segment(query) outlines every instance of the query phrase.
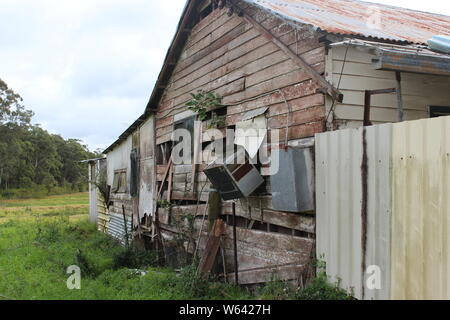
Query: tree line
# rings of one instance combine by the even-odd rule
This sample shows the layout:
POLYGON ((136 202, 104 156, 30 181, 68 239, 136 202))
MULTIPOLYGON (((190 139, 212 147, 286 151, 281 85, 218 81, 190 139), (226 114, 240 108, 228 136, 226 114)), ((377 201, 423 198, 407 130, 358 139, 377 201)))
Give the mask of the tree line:
POLYGON ((87 165, 79 162, 98 156, 90 150, 78 139, 65 139, 59 135, 51 134, 36 124, 31 124, 34 113, 23 106, 21 96, 8 87, 4 81, 0 79, 0 191, 21 188, 45 187, 49 193, 56 187, 80 191, 85 190, 87 183, 87 165))

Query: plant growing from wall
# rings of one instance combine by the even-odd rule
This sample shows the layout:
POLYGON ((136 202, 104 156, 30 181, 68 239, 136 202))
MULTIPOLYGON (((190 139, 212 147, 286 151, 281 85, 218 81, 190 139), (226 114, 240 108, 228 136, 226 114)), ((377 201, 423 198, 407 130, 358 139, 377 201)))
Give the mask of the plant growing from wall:
POLYGON ((216 112, 212 111, 212 116, 210 120, 208 125, 208 129, 215 128, 219 128, 224 127, 226 123, 225 121, 225 117, 223 116, 218 116, 216 112))
MULTIPOLYGON (((197 93, 191 93, 192 99, 186 104, 190 110, 196 112, 200 121, 206 120, 208 116, 208 112, 212 111, 222 106, 222 99, 223 99, 220 95, 210 91, 199 90, 197 93)), ((219 127, 225 125, 224 117, 220 117, 213 111, 211 121, 209 127, 219 127)))

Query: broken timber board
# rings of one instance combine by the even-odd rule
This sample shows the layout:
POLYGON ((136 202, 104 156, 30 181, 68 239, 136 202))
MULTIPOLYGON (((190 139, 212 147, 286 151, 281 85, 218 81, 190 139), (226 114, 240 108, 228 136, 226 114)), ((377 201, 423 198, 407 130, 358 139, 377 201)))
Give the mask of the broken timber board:
POLYGON ((220 245, 221 237, 224 230, 224 221, 220 219, 217 219, 214 224, 213 228, 209 236, 203 256, 199 265, 198 271, 202 273, 208 273, 212 270, 220 245))

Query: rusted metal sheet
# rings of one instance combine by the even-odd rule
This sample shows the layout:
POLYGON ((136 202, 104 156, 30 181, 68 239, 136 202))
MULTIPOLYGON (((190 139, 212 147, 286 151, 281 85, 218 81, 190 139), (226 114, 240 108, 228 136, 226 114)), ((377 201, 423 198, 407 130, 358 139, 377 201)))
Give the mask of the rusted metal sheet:
POLYGON ((332 281, 341 280, 341 286, 351 292, 359 299, 388 299, 390 284, 389 274, 390 256, 389 252, 390 194, 390 158, 391 124, 379 126, 330 132, 316 135, 316 155, 317 247, 317 256, 326 263, 326 271, 332 281), (374 265, 381 273, 381 289, 375 288, 367 285, 368 273, 374 265), (366 148, 367 174, 362 174, 363 148, 366 148), (364 184, 367 189, 365 205, 363 201, 363 188, 364 184), (363 177, 366 181, 363 185, 363 177))
POLYGON ((392 188, 393 195, 392 202, 392 299, 450 299, 450 250, 450 233, 450 116, 433 119, 429 119, 402 123, 393 125, 392 188))
POLYGON ((354 0, 241 0, 248 3, 255 4, 291 20, 297 22, 310 25, 330 33, 346 35, 354 35, 394 41, 402 41, 426 44, 429 39, 436 35, 450 35, 450 17, 442 15, 417 11, 385 5, 363 2, 354 0))

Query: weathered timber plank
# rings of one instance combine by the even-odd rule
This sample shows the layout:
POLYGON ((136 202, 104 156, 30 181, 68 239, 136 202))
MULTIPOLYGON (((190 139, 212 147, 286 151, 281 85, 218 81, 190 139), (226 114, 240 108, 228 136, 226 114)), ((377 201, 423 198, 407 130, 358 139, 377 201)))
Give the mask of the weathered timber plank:
MULTIPOLYGON (((269 114, 274 107, 274 105, 280 104, 284 105, 284 97, 278 90, 268 95, 263 96, 254 100, 247 102, 231 106, 228 107, 227 112, 229 116, 236 114, 240 114, 247 111, 266 106, 270 106, 269 110, 269 114)), ((290 101, 294 99, 310 96, 314 94, 315 86, 310 82, 303 82, 289 86, 282 89, 284 95, 287 101, 290 101)), ((324 97, 323 94, 317 94, 315 98, 322 96, 322 100, 324 101, 324 97)))
MULTIPOLYGON (((195 88, 224 75, 228 72, 232 72, 237 69, 242 68, 246 75, 251 75, 263 69, 281 62, 290 61, 288 56, 272 43, 265 41, 263 46, 257 47, 260 43, 253 43, 257 40, 254 40, 247 45, 242 47, 248 51, 243 51, 240 56, 234 60, 230 60, 234 56, 227 54, 223 56, 197 71, 190 73, 188 77, 174 82, 168 91, 166 98, 170 99, 195 88)), ((307 46, 299 45, 299 51, 307 62, 312 65, 319 64, 316 67, 319 72, 324 72, 323 66, 325 53, 323 45, 318 43, 315 39, 311 39, 307 46)), ((296 39, 292 37, 293 33, 285 35, 290 44, 296 39)), ((290 69, 298 69, 297 65, 290 63, 290 69)), ((279 71, 279 74, 286 73, 279 71)), ((236 53, 242 52, 236 50, 236 53)))
POLYGON ((202 39, 192 46, 186 48, 182 54, 182 56, 188 57, 192 56, 203 49, 209 46, 213 41, 222 37, 227 33, 234 29, 236 27, 242 24, 242 18, 235 16, 229 17, 225 14, 225 21, 219 21, 219 25, 215 29, 210 27, 209 33, 202 39))
MULTIPOLYGON (((326 130, 324 121, 319 121, 317 122, 313 122, 305 124, 297 125, 289 127, 288 140, 294 140, 302 138, 313 137, 317 133, 325 132, 326 130)), ((285 127, 280 129, 276 129, 279 133, 278 138, 274 137, 272 142, 271 136, 270 129, 268 135, 268 143, 274 143, 283 142, 285 138, 285 127)))
MULTIPOLYGON (((272 45, 268 43, 256 49, 253 49, 253 45, 248 47, 246 52, 236 51, 238 53, 242 55, 235 59, 230 61, 230 55, 226 55, 214 61, 203 68, 192 73, 187 77, 175 82, 168 92, 167 97, 169 99, 190 91, 194 88, 199 87, 226 75, 237 71, 242 67, 259 59, 269 53, 278 50, 272 45)), ((241 71, 244 76, 253 70, 257 70, 257 65, 241 71)))
MULTIPOLYGON (((186 66, 184 69, 175 71, 171 81, 175 82, 185 77, 186 77, 202 68, 208 68, 207 66, 217 60, 222 58, 226 61, 231 61, 239 57, 240 52, 247 52, 252 49, 262 45, 268 43, 267 39, 261 37, 257 31, 251 28, 231 41, 227 44, 219 48, 196 62, 186 66), (245 48, 253 44, 253 42, 255 47, 245 48)), ((210 69, 212 72, 216 67, 210 69)), ((224 63, 220 63, 221 66, 224 63)))
POLYGON ((290 114, 285 114, 276 116, 269 118, 268 123, 268 127, 271 129, 278 129, 285 128, 289 120, 289 126, 291 126, 313 122, 320 121, 324 119, 325 115, 325 106, 316 106, 310 108, 294 112, 290 114))
POLYGON ((244 12, 244 19, 268 39, 275 43, 278 47, 282 50, 295 62, 305 71, 332 97, 336 100, 339 100, 339 92, 335 89, 333 85, 328 82, 324 77, 306 62, 301 56, 297 56, 293 51, 259 23, 250 15, 244 12))
MULTIPOLYGON (((311 215, 292 213, 282 212, 265 208, 253 207, 249 207, 246 205, 238 204, 236 207, 236 215, 244 218, 287 228, 310 233, 315 233, 315 217, 311 215)), ((231 208, 228 202, 223 205, 222 215, 231 215, 231 208)))
MULTIPOLYGON (((282 75, 266 81, 251 87, 247 87, 245 91, 230 95, 231 96, 224 97, 223 104, 235 104, 241 101, 256 97, 263 94, 270 92, 277 89, 287 87, 296 84, 302 83, 302 86, 305 86, 304 82, 308 82, 308 86, 312 88, 312 87, 317 88, 317 86, 309 80, 311 78, 307 74, 302 71, 295 70, 287 74, 282 75)), ((304 95, 315 93, 315 88, 314 91, 310 92, 304 95)))
MULTIPOLYGON (((315 240, 274 233, 270 233, 254 230, 250 230, 237 227, 238 264, 240 270, 270 267, 275 265, 283 265, 294 264, 303 265, 309 262, 314 242, 315 240)), ((233 249, 233 245, 232 226, 225 225, 225 228, 223 245, 226 257, 227 265, 227 270, 234 271, 234 267, 232 263, 233 249)), ((207 236, 203 235, 198 245, 200 249, 205 248, 207 236)))
MULTIPOLYGON (((299 279, 306 265, 300 264, 293 264, 295 265, 281 266, 275 266, 257 269, 243 270, 239 272, 239 283, 242 285, 258 284, 265 283, 272 281, 273 276, 282 281, 295 280, 299 279)), ((229 282, 232 282, 234 278, 234 273, 228 273, 227 278, 229 282)))
POLYGON ((203 255, 199 265, 199 271, 203 273, 207 273, 211 271, 213 267, 218 251, 222 234, 224 232, 225 226, 224 221, 218 218, 215 222, 211 232, 208 239, 203 255))
MULTIPOLYGON (((228 96, 236 93, 241 92, 245 89, 245 78, 241 77, 235 81, 221 86, 220 87, 221 83, 215 82, 210 83, 206 85, 206 86, 202 88, 197 89, 202 89, 206 91, 210 91, 214 90, 218 94, 223 97, 227 97, 228 96)), ((192 98, 189 92, 185 94, 174 99, 174 103, 177 105, 182 105, 189 101, 192 98)))
MULTIPOLYGON (((325 102, 324 95, 320 93, 315 94, 291 100, 288 101, 291 111, 293 112, 306 109, 311 107, 320 106, 324 106, 325 102)), ((276 115, 284 114, 288 112, 288 108, 284 102, 273 105, 271 105, 266 115, 269 117, 278 116, 276 115)))
POLYGON ((225 45, 238 36, 247 31, 249 27, 243 22, 239 26, 235 28, 219 39, 218 39, 202 50, 187 58, 180 62, 179 61, 178 67, 179 67, 178 71, 183 69, 187 66, 192 64, 225 45))
POLYGON ((241 78, 245 76, 245 70, 234 70, 231 72, 223 68, 215 72, 206 74, 205 76, 197 80, 188 82, 187 85, 175 90, 170 90, 167 94, 167 98, 170 99, 176 98, 184 94, 192 92, 201 87, 205 85, 213 89, 227 84, 241 78))
POLYGON ((156 129, 158 129, 164 127, 173 123, 173 116, 169 116, 161 119, 156 119, 156 126, 155 124, 156 129))
POLYGON ((157 137, 156 139, 156 143, 157 145, 160 144, 171 141, 172 137, 172 133, 169 133, 164 135, 160 137, 157 137))
POLYGON ((158 137, 164 136, 164 135, 172 133, 173 129, 173 124, 170 124, 164 127, 161 127, 155 130, 155 136, 158 137))
POLYGON ((230 19, 226 14, 226 10, 217 9, 205 18, 195 25, 190 34, 190 36, 185 46, 187 48, 191 47, 204 38, 213 31, 222 26, 226 21, 230 19))
MULTIPOLYGON (((269 43, 272 45, 272 50, 266 53, 269 54, 280 49, 261 35, 255 29, 251 28, 249 30, 232 41, 227 45, 218 49, 194 64, 187 66, 182 70, 175 69, 172 81, 176 82, 182 78, 188 76, 194 80, 196 80, 190 76, 196 72, 203 75, 216 69, 220 65, 224 65, 224 61, 228 62, 238 58, 244 53, 247 53, 269 43)), ((282 42, 289 46, 299 54, 303 54, 309 51, 317 48, 323 46, 316 37, 307 33, 296 33, 291 30, 285 30, 277 25, 273 26, 269 24, 271 31, 277 34, 282 42)), ((180 86, 175 84, 175 89, 180 86)))

